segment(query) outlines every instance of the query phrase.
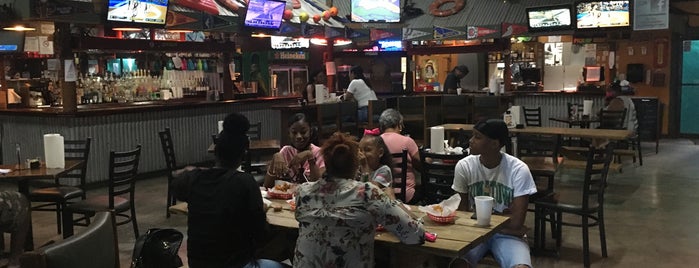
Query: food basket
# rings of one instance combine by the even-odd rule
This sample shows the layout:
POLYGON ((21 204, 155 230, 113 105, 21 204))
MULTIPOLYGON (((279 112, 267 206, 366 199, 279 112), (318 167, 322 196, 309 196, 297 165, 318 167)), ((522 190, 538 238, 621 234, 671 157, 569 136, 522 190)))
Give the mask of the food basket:
POLYGON ((433 221, 439 223, 445 223, 443 224, 453 223, 455 220, 456 213, 454 212, 446 216, 440 216, 427 213, 428 217, 433 221))

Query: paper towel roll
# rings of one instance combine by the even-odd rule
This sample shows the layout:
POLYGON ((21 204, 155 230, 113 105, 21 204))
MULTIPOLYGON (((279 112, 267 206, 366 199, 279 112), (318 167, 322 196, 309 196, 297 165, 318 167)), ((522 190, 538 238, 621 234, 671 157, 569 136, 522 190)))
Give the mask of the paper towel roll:
POLYGON ((223 130, 223 122, 225 121, 218 121, 218 133, 221 133, 223 130))
POLYGON ((590 115, 592 110, 593 102, 592 100, 584 100, 583 105, 583 115, 590 115))
POLYGON ((44 138, 45 163, 47 168, 65 168, 64 138, 59 134, 45 134, 43 138, 44 138))
POLYGON ((433 153, 444 153, 444 128, 440 126, 436 126, 438 127, 431 127, 430 144, 430 148, 433 153))
POLYGON ((512 117, 512 121, 515 126, 521 123, 522 122, 521 117, 521 113, 522 109, 521 106, 511 106, 509 110, 510 110, 512 117))

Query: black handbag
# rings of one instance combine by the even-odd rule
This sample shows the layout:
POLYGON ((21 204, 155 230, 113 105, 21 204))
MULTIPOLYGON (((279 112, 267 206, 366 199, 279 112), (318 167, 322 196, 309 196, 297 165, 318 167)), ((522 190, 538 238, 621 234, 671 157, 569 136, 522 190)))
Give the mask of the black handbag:
POLYGON ((131 268, 176 268, 181 267, 183 263, 178 255, 178 251, 181 245, 183 238, 183 234, 175 229, 162 229, 154 228, 148 230, 145 234, 139 237, 135 243, 132 258, 131 268))

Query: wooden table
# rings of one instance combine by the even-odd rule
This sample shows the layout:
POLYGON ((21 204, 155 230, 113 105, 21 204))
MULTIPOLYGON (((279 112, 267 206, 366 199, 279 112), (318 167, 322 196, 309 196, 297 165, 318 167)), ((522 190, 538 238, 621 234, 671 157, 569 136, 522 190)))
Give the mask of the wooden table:
POLYGON ((597 117, 584 116, 584 117, 575 118, 569 117, 550 117, 549 120, 557 122, 565 123, 569 125, 580 125, 581 128, 589 128, 591 123, 596 123, 600 122, 599 118, 597 117))
MULTIPOLYGON (((386 245, 393 250, 398 248, 402 251, 418 251, 424 253, 451 258, 456 258, 461 256, 474 247, 495 233, 509 218, 504 216, 497 215, 493 215, 491 219, 491 226, 485 227, 476 226, 476 220, 470 219, 472 212, 467 212, 457 211, 457 217, 454 224, 444 224, 436 223, 429 219, 424 213, 419 211, 416 206, 411 206, 411 211, 419 217, 423 217, 425 230, 438 235, 438 239, 434 242, 426 242, 422 245, 407 245, 400 243, 399 239, 390 232, 376 232, 375 241, 386 245)), ((280 205, 284 208, 280 211, 275 211, 272 209, 267 210, 267 219, 270 224, 277 226, 294 229, 298 229, 298 223, 295 218, 294 212, 290 210, 290 205, 283 200, 271 199, 272 203, 280 205)), ((174 214, 187 214, 187 204, 183 202, 170 207, 170 212, 174 214)))
MULTIPOLYGON (((279 151, 281 147, 279 140, 273 139, 264 139, 260 140, 251 140, 249 145, 248 152, 257 152, 262 153, 271 152, 275 152, 279 151)), ((212 143, 207 150, 210 153, 214 153, 215 149, 215 144, 212 143)))
MULTIPOLYGON (((4 174, 0 174, 0 182, 7 182, 16 183, 18 186, 18 191, 28 197, 29 191, 28 181, 32 180, 43 179, 50 180, 54 180, 59 177, 66 174, 79 167, 84 162, 79 160, 65 160, 65 168, 46 168, 45 163, 41 162, 41 167, 37 169, 29 169, 27 168, 17 169, 17 165, 0 165, 0 169, 11 169, 11 172, 4 174)), ((33 234, 32 227, 30 224, 30 228, 25 246, 25 250, 33 250, 33 234)))
MULTIPOLYGON (((521 129, 514 128, 510 128, 508 132, 515 134, 520 134, 518 133, 527 134, 550 135, 558 135, 572 137, 577 137, 594 139, 595 138, 599 139, 622 140, 629 138, 632 134, 632 132, 627 130, 607 129, 573 128, 551 127, 526 127, 521 129)), ((438 126, 444 127, 445 131, 457 131, 461 129, 472 132, 474 124, 443 124, 438 126)))

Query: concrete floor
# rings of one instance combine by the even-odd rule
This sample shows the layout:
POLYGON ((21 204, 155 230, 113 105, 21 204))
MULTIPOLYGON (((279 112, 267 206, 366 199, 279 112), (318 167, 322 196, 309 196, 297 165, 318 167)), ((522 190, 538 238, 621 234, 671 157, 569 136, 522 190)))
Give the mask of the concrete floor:
MULTIPOLYGON (((644 143, 644 166, 633 164, 630 159, 625 159, 623 173, 610 174, 605 209, 609 258, 602 258, 598 239, 599 235, 596 228, 591 229, 590 238, 592 267, 670 267, 693 266, 692 263, 699 263, 699 218, 696 207, 699 202, 699 146, 690 140, 661 140, 659 155, 654 153, 654 143, 644 143)), ((150 228, 172 227, 186 233, 186 217, 174 215, 167 219, 165 215, 166 178, 160 177, 137 182, 137 213, 141 234, 150 228)), ((569 267, 582 265, 581 229, 573 227, 563 227, 563 242, 559 257, 533 256, 533 266, 538 267, 569 267)), ((56 233, 55 216, 49 212, 33 212, 34 241, 37 246, 52 240, 61 240, 56 233)), ((129 267, 133 246, 135 239, 130 225, 118 226, 121 267, 129 267)), ((568 191, 580 184, 581 171, 562 169, 557 179, 555 189, 560 192, 568 191)), ((533 229, 533 214, 529 213, 526 224, 533 229)), ((91 190, 89 194, 103 194, 106 189, 91 190)), ((7 234, 5 243, 10 243, 7 234)), ((81 227, 76 227, 78 233, 81 227)))

